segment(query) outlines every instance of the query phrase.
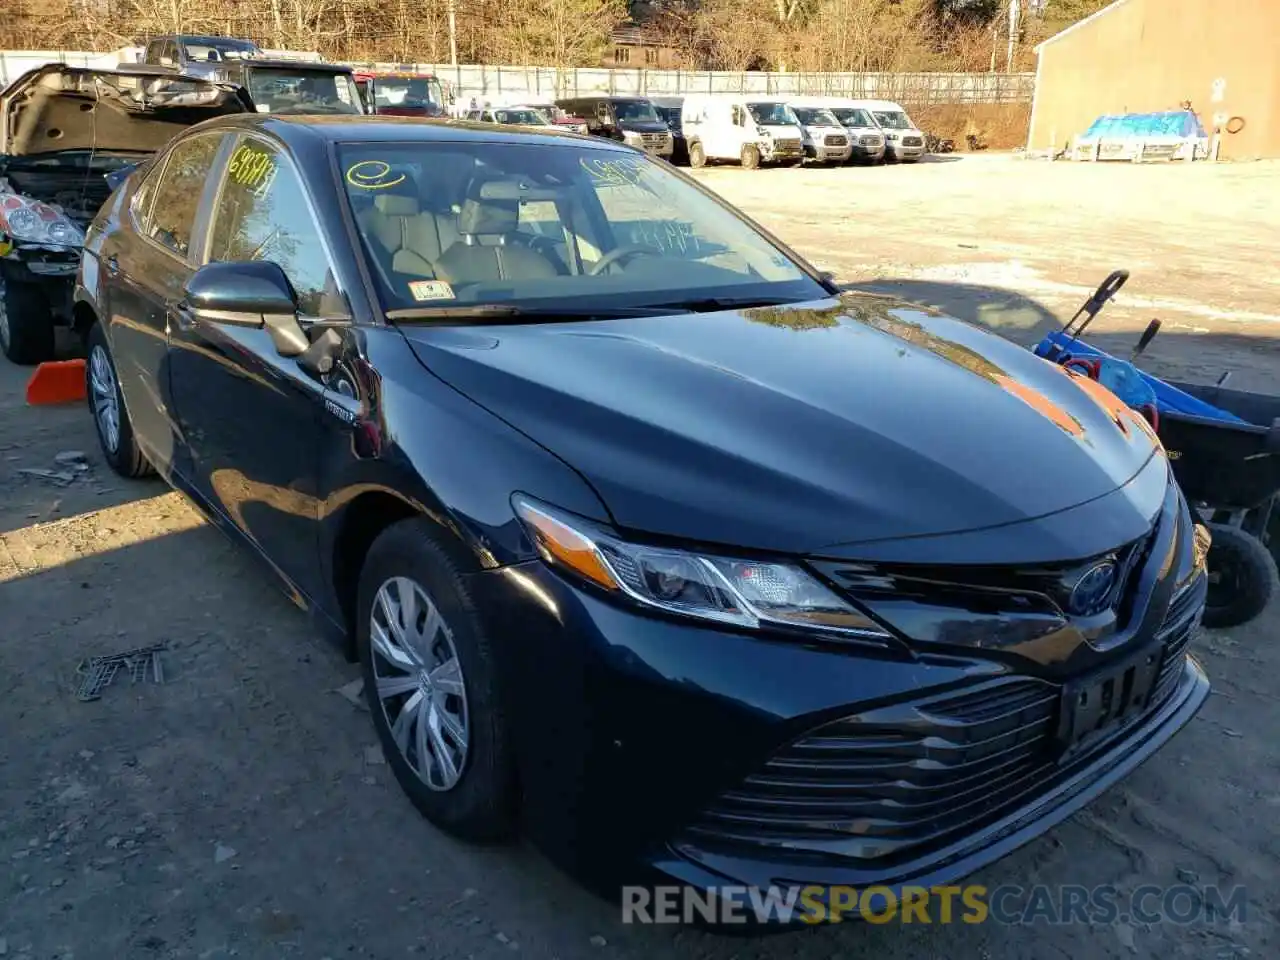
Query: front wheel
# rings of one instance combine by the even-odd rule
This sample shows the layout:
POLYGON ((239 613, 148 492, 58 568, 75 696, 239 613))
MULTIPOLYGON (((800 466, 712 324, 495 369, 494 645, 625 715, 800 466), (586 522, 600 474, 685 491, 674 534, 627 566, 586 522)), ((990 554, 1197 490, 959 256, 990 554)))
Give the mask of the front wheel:
POLYGON ((87 359, 85 365, 85 389, 87 402, 92 415, 104 457, 116 473, 127 478, 142 477, 152 472, 152 466, 139 448, 124 401, 114 361, 101 324, 94 324, 89 330, 87 338, 87 359))
POLYGON ((387 527, 370 548, 360 576, 357 644, 363 668, 365 695, 384 754, 402 789, 427 820, 458 837, 480 841, 506 838, 513 830, 515 806, 514 773, 497 685, 496 654, 459 566, 434 538, 436 534, 426 519, 408 519, 387 527))
POLYGON ((753 144, 747 144, 742 147, 740 156, 741 164, 744 169, 754 170, 758 168, 760 164, 760 154, 758 148, 753 144))
POLYGON ((1262 542, 1254 536, 1235 526, 1224 524, 1209 524, 1212 541, 1207 558, 1209 585, 1203 620, 1205 626, 1215 628, 1238 626, 1253 620, 1262 613, 1274 592, 1277 579, 1276 562, 1262 542))
POLYGON ((52 359, 55 352, 54 320, 50 304, 43 290, 34 284, 10 280, 3 284, 4 293, 3 302, 0 306, 0 349, 11 362, 21 365, 35 365, 52 359))
POLYGON ((688 150, 690 166, 694 168, 701 168, 705 166, 706 158, 704 147, 700 142, 695 142, 690 145, 688 150))

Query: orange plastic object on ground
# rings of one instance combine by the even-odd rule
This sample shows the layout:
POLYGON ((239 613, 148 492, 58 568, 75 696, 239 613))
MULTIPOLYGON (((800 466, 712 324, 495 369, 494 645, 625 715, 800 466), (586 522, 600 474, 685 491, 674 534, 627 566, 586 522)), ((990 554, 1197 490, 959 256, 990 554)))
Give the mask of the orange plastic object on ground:
POLYGON ((28 405, 45 405, 77 402, 85 400, 85 361, 80 359, 42 363, 38 366, 27 384, 26 397, 28 405))

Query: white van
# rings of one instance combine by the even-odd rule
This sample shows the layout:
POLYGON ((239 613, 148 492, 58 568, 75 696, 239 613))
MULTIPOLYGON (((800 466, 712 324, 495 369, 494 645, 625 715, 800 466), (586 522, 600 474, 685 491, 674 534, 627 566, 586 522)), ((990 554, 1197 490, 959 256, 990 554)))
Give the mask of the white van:
POLYGON ((805 100, 789 100, 788 104, 799 122, 803 136, 803 145, 806 158, 823 164, 848 162, 851 152, 849 134, 831 111, 820 102, 805 100))
POLYGON ((869 112, 877 125, 883 132, 886 140, 886 157, 903 162, 915 162, 925 153, 925 135, 913 123, 902 106, 892 101, 866 100, 856 100, 849 103, 869 112))
POLYGON ((794 115, 783 99, 764 96, 718 95, 690 95, 685 98, 681 110, 681 126, 688 145, 691 166, 700 167, 711 161, 737 161, 750 170, 764 164, 800 165, 804 158, 802 131, 794 115))
POLYGON ((822 106, 828 109, 841 124, 849 136, 851 151, 850 160, 874 163, 882 163, 885 155, 885 140, 884 133, 874 120, 869 111, 857 105, 857 101, 848 98, 832 97, 812 97, 799 102, 807 105, 822 106))

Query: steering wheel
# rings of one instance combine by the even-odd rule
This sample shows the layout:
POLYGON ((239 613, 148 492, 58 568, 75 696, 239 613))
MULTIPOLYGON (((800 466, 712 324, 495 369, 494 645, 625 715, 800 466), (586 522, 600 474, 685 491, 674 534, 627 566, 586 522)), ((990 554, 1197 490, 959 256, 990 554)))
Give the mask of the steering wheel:
POLYGON ((639 245, 625 245, 615 248, 607 253, 587 270, 587 275, 594 276, 601 274, 607 268, 625 259, 635 256, 642 255, 654 257, 660 257, 661 253, 653 248, 639 245))

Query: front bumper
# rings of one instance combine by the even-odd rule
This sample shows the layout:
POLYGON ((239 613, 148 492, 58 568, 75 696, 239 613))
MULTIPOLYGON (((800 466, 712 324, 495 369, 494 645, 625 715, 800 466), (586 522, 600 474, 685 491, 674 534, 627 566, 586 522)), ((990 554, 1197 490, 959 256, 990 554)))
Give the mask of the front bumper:
POLYGON ((773 140, 769 139, 758 144, 762 161, 768 163, 788 162, 805 159, 805 148, 800 140, 773 140))
POLYGON ((862 648, 811 644, 642 615, 568 583, 538 562, 474 575, 476 600, 500 649, 502 693, 519 767, 526 832, 554 861, 582 877, 614 889, 623 882, 687 883, 705 889, 737 884, 765 888, 775 884, 926 885, 958 878, 1011 852, 1082 807, 1156 750, 1192 717, 1208 695, 1208 681, 1184 650, 1191 626, 1167 665, 1167 680, 1157 706, 1069 764, 1033 771, 1037 779, 954 831, 884 857, 851 856, 838 837, 825 843, 778 843, 703 829, 710 813, 786 748, 820 728, 874 707, 916 704, 926 698, 952 697, 1008 678, 1009 670, 994 660, 961 656, 905 658, 862 648))
POLYGON ((821 162, 835 163, 847 161, 851 153, 849 145, 839 146, 833 146, 805 144, 804 149, 806 158, 821 162))
POLYGON ((887 141, 885 145, 885 154, 896 160, 920 158, 925 152, 923 142, 919 145, 905 145, 900 141, 887 141))
MULTIPOLYGON (((834 849, 823 862, 798 858, 747 856, 703 849, 696 844, 677 841, 654 853, 648 863, 661 882, 685 884, 704 890, 744 887, 765 890, 775 886, 853 887, 860 891, 872 887, 885 887, 901 903, 905 888, 936 888, 955 883, 1034 840, 1096 799, 1153 755, 1193 718, 1210 694, 1209 681, 1195 658, 1184 656, 1178 683, 1169 698, 1137 727, 1103 751, 1067 769, 1032 800, 1008 812, 976 831, 922 857, 876 867, 843 861, 834 849)), ((817 896, 817 901, 829 906, 829 892, 817 896)))

